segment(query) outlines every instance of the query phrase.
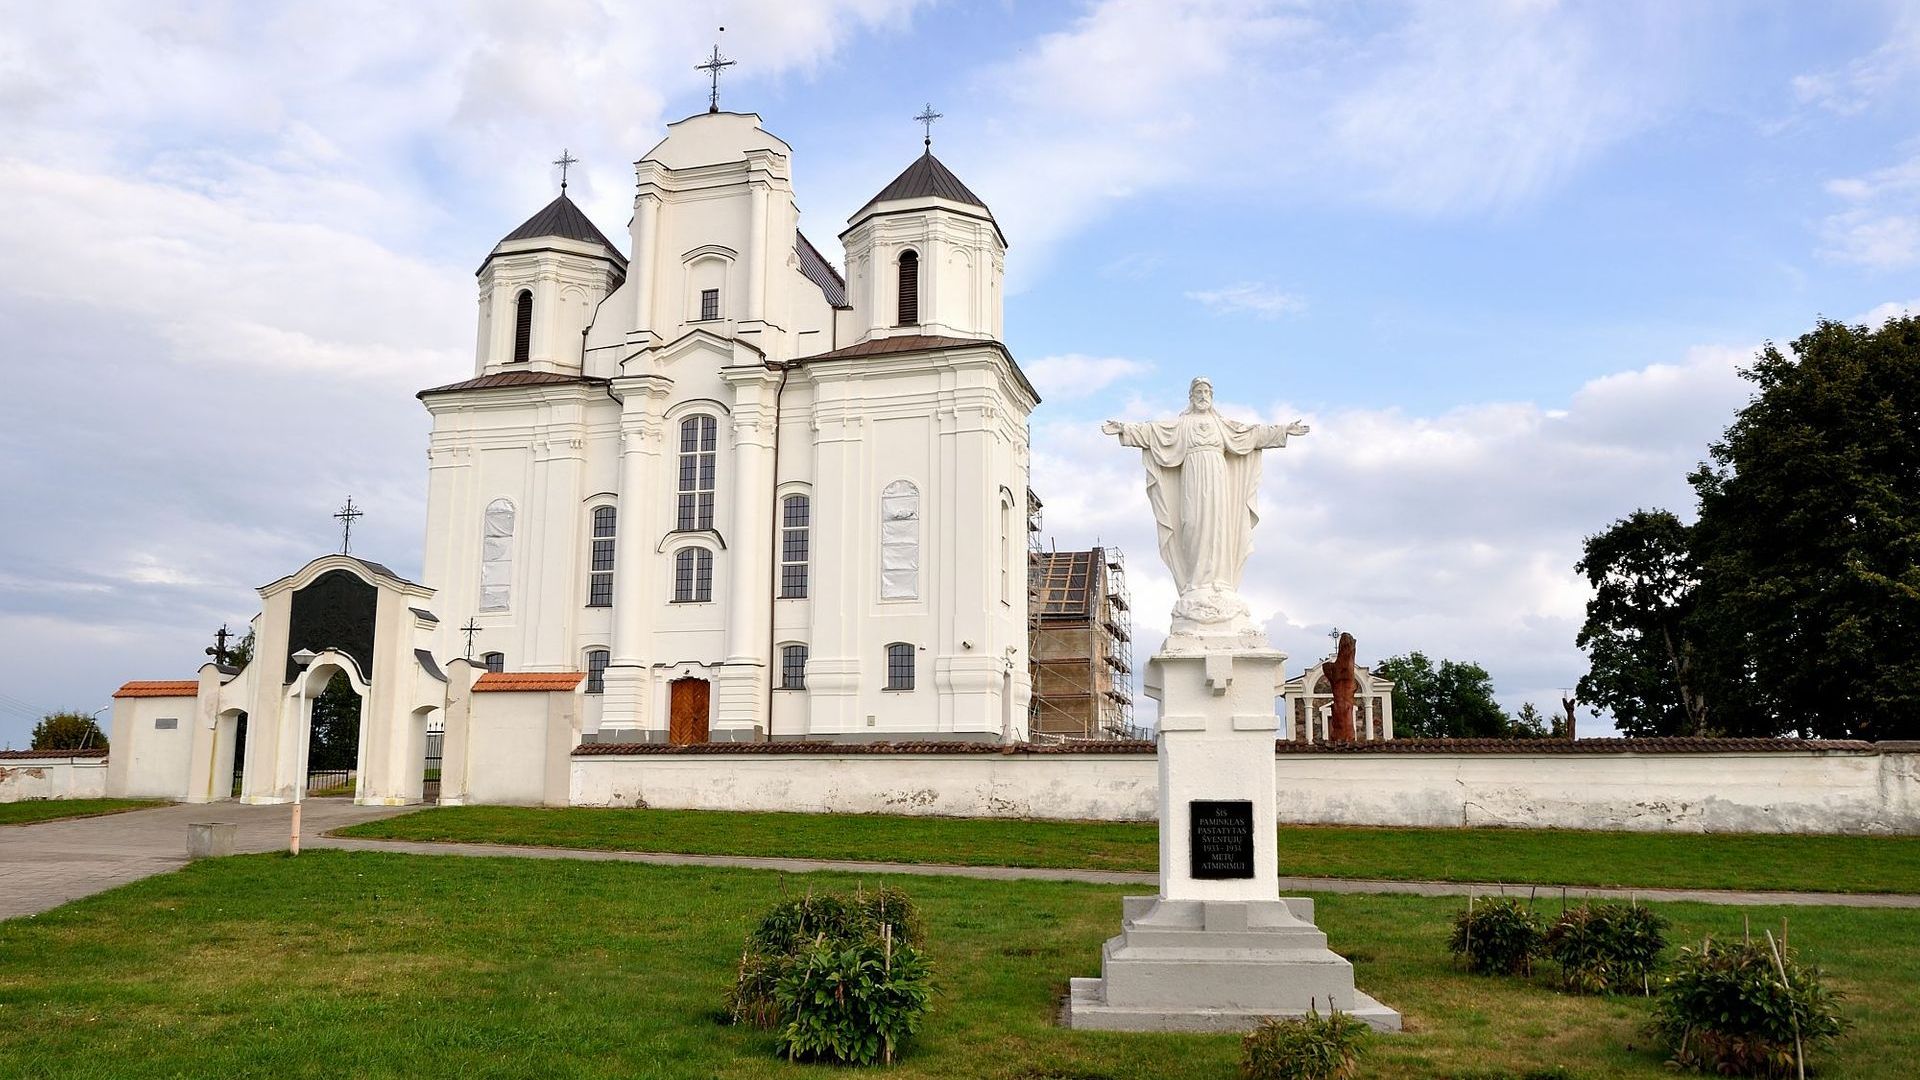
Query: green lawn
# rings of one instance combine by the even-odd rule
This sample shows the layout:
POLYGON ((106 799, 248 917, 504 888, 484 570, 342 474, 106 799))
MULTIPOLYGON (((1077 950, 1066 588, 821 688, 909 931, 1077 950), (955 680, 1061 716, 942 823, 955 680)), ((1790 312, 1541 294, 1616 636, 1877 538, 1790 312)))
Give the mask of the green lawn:
MULTIPOLYGON (((822 1076, 836 1071, 778 1062, 767 1033, 719 1025, 715 1018, 750 919, 785 891, 850 886, 852 877, 566 861, 448 858, 324 851, 209 860, 0 928, 0 1073, 46 1079, 142 1077, 573 1078, 822 1076)), ((904 882, 926 912, 940 992, 929 1025, 890 1076, 1026 1079, 1233 1078, 1238 1044, 1234 1036, 1125 1035, 1062 1031, 1051 1022, 1067 977, 1097 973, 1100 941, 1117 929, 1121 888, 943 878, 904 882)), ((1336 948, 1355 960, 1360 986, 1405 1012, 1410 1033, 1372 1043, 1366 1077, 1516 1079, 1557 1064, 1578 1080, 1670 1077, 1640 1031, 1645 1002, 1566 997, 1540 984, 1466 976, 1449 965, 1443 946, 1453 900, 1381 896, 1321 896, 1318 920, 1336 948)), ((1920 1045, 1920 912, 1803 908, 1753 910, 1754 923, 1773 926, 1786 914, 1797 946, 1832 972, 1860 1025, 1825 1064, 1824 1075, 1859 1080, 1906 1078, 1920 1045)), ((1739 933, 1743 913, 1729 908, 1664 904, 1680 936, 1739 933)))
MULTIPOLYGON (((1611 886, 1920 893, 1920 837, 1790 836, 1743 834, 1657 834, 1552 830, 1287 827, 1280 829, 1280 868, 1285 875, 1611 886)), ((822 815, 574 808, 449 807, 431 809, 350 827, 339 834, 355 837, 510 844, 632 851, 1147 871, 1157 870, 1157 827, 1151 824, 859 815, 822 815)))
POLYGON ((87 799, 37 800, 0 803, 0 826, 25 824, 67 818, 94 816, 165 805, 164 801, 152 800, 99 798, 87 799))

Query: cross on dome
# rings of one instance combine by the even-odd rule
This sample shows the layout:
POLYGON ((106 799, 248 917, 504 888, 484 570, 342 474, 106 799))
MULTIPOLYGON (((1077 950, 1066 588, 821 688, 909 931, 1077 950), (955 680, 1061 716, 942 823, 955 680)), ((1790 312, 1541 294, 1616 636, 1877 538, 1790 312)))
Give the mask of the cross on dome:
POLYGON ((332 516, 343 522, 343 534, 341 552, 347 554, 350 550, 350 541, 351 529, 355 520, 365 514, 354 506, 350 495, 344 506, 332 516))
POLYGON ((566 192, 568 184, 567 175, 570 166, 578 163, 579 159, 572 157, 567 149, 563 148, 562 155, 551 163, 560 167, 561 173, 560 189, 563 194, 566 192))
MULTIPOLYGON (((721 71, 727 67, 734 66, 736 62, 723 56, 716 42, 708 59, 703 64, 697 65, 695 69, 708 72, 710 77, 710 96, 709 113, 718 112, 718 81, 721 71)), ((719 29, 724 32, 724 26, 719 29)))
POLYGON ((922 123, 925 130, 923 141, 923 145, 930 150, 931 142, 931 130, 932 124, 944 115, 936 112, 931 104, 927 102, 921 114, 913 118, 922 123))

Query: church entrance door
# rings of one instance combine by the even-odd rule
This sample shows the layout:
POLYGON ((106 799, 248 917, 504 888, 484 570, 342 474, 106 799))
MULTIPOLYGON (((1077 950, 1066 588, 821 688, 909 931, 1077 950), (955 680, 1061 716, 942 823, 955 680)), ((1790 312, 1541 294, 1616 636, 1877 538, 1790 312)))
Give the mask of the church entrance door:
POLYGON ((669 742, 675 746, 708 742, 710 683, 705 679, 683 678, 670 682, 670 715, 669 742))

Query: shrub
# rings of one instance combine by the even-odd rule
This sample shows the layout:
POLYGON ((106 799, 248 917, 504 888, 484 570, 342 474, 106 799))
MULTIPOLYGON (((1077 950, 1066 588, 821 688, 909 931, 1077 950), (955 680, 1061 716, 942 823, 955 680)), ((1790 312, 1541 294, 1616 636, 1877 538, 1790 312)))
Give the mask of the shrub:
POLYGON ((1336 1010, 1322 1018, 1315 1009, 1307 1015, 1282 1019, 1267 1017, 1243 1039, 1241 1070, 1246 1080, 1346 1080, 1356 1075, 1357 1060, 1368 1031, 1366 1024, 1336 1010))
POLYGON ((1671 1064, 1684 1069, 1728 1075, 1775 1077, 1792 1075, 1806 1052, 1831 1043, 1848 1025, 1838 1010, 1838 994, 1825 986, 1817 969, 1798 965, 1791 951, 1776 945, 1769 933, 1764 942, 1719 943, 1707 938, 1698 950, 1682 949, 1654 1004, 1652 1028, 1671 1051, 1671 1064))
POLYGON ((1644 906, 1613 904, 1594 905, 1584 904, 1566 911, 1545 932, 1542 952, 1559 966, 1562 987, 1570 992, 1603 994, 1637 991, 1648 994, 1650 974, 1658 965, 1666 945, 1666 919, 1644 906))
POLYGON ((779 1035, 780 1050, 791 1059, 815 1059, 858 1065, 892 1062, 897 1047, 919 1027, 931 1000, 931 972, 921 952, 911 944, 895 942, 890 925, 883 924, 880 936, 835 940, 822 933, 784 968, 775 982, 775 1002, 781 1016, 789 1019, 779 1035))
POLYGON ((1470 899, 1468 908, 1456 916, 1449 944, 1451 953, 1464 958, 1470 971, 1480 974, 1530 974, 1533 957, 1539 952, 1542 938, 1542 920, 1538 913, 1515 898, 1470 899))

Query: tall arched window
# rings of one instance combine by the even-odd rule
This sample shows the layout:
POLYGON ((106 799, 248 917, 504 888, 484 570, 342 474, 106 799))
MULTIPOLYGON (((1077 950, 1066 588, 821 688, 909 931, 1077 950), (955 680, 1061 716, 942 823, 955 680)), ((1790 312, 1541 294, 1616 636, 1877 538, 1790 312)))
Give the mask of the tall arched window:
POLYGON ((915 683, 915 647, 908 643, 891 643, 886 648, 887 670, 886 690, 913 690, 915 683))
POLYGON ((512 502, 502 497, 491 502, 484 512, 480 575, 480 610, 484 612, 508 611, 512 600, 510 594, 515 523, 515 509, 512 502))
POLYGON ((810 498, 803 493, 786 496, 782 501, 782 518, 780 598, 805 598, 808 594, 808 584, 810 532, 810 498))
POLYGON ((786 690, 805 690, 805 670, 809 650, 806 644, 788 644, 781 647, 781 676, 779 688, 786 690))
POLYGON ((678 550, 675 556, 675 577, 674 602, 679 603, 711 602, 712 582, 712 552, 702 547, 686 547, 678 550))
POLYGON ((591 516, 592 533, 591 538, 588 607, 610 607, 613 602, 613 584, 615 532, 617 519, 617 509, 611 506, 600 506, 593 509, 591 516))
POLYGON ((1003 604, 1011 604, 1011 571, 1014 559, 1012 543, 1012 507, 1011 496, 1003 490, 1000 511, 1000 598, 1003 604))
POLYGON ((586 654, 586 694, 600 694, 604 692, 605 684, 605 672, 610 662, 610 651, 605 649, 591 649, 586 654))
POLYGON ((513 363, 524 363, 530 360, 531 327, 533 312, 533 297, 530 290, 522 290, 518 295, 516 301, 513 363))
POLYGON ((677 531, 711 530, 713 526, 715 498, 717 454, 717 421, 712 415, 697 415, 686 418, 681 424, 677 518, 677 531))
POLYGON ((898 325, 905 326, 919 324, 919 258, 916 252, 909 249, 900 254, 898 264, 898 325))
POLYGON ((884 489, 881 502, 881 599, 915 599, 918 594, 920 520, 920 500, 917 488, 908 480, 896 480, 884 489))

